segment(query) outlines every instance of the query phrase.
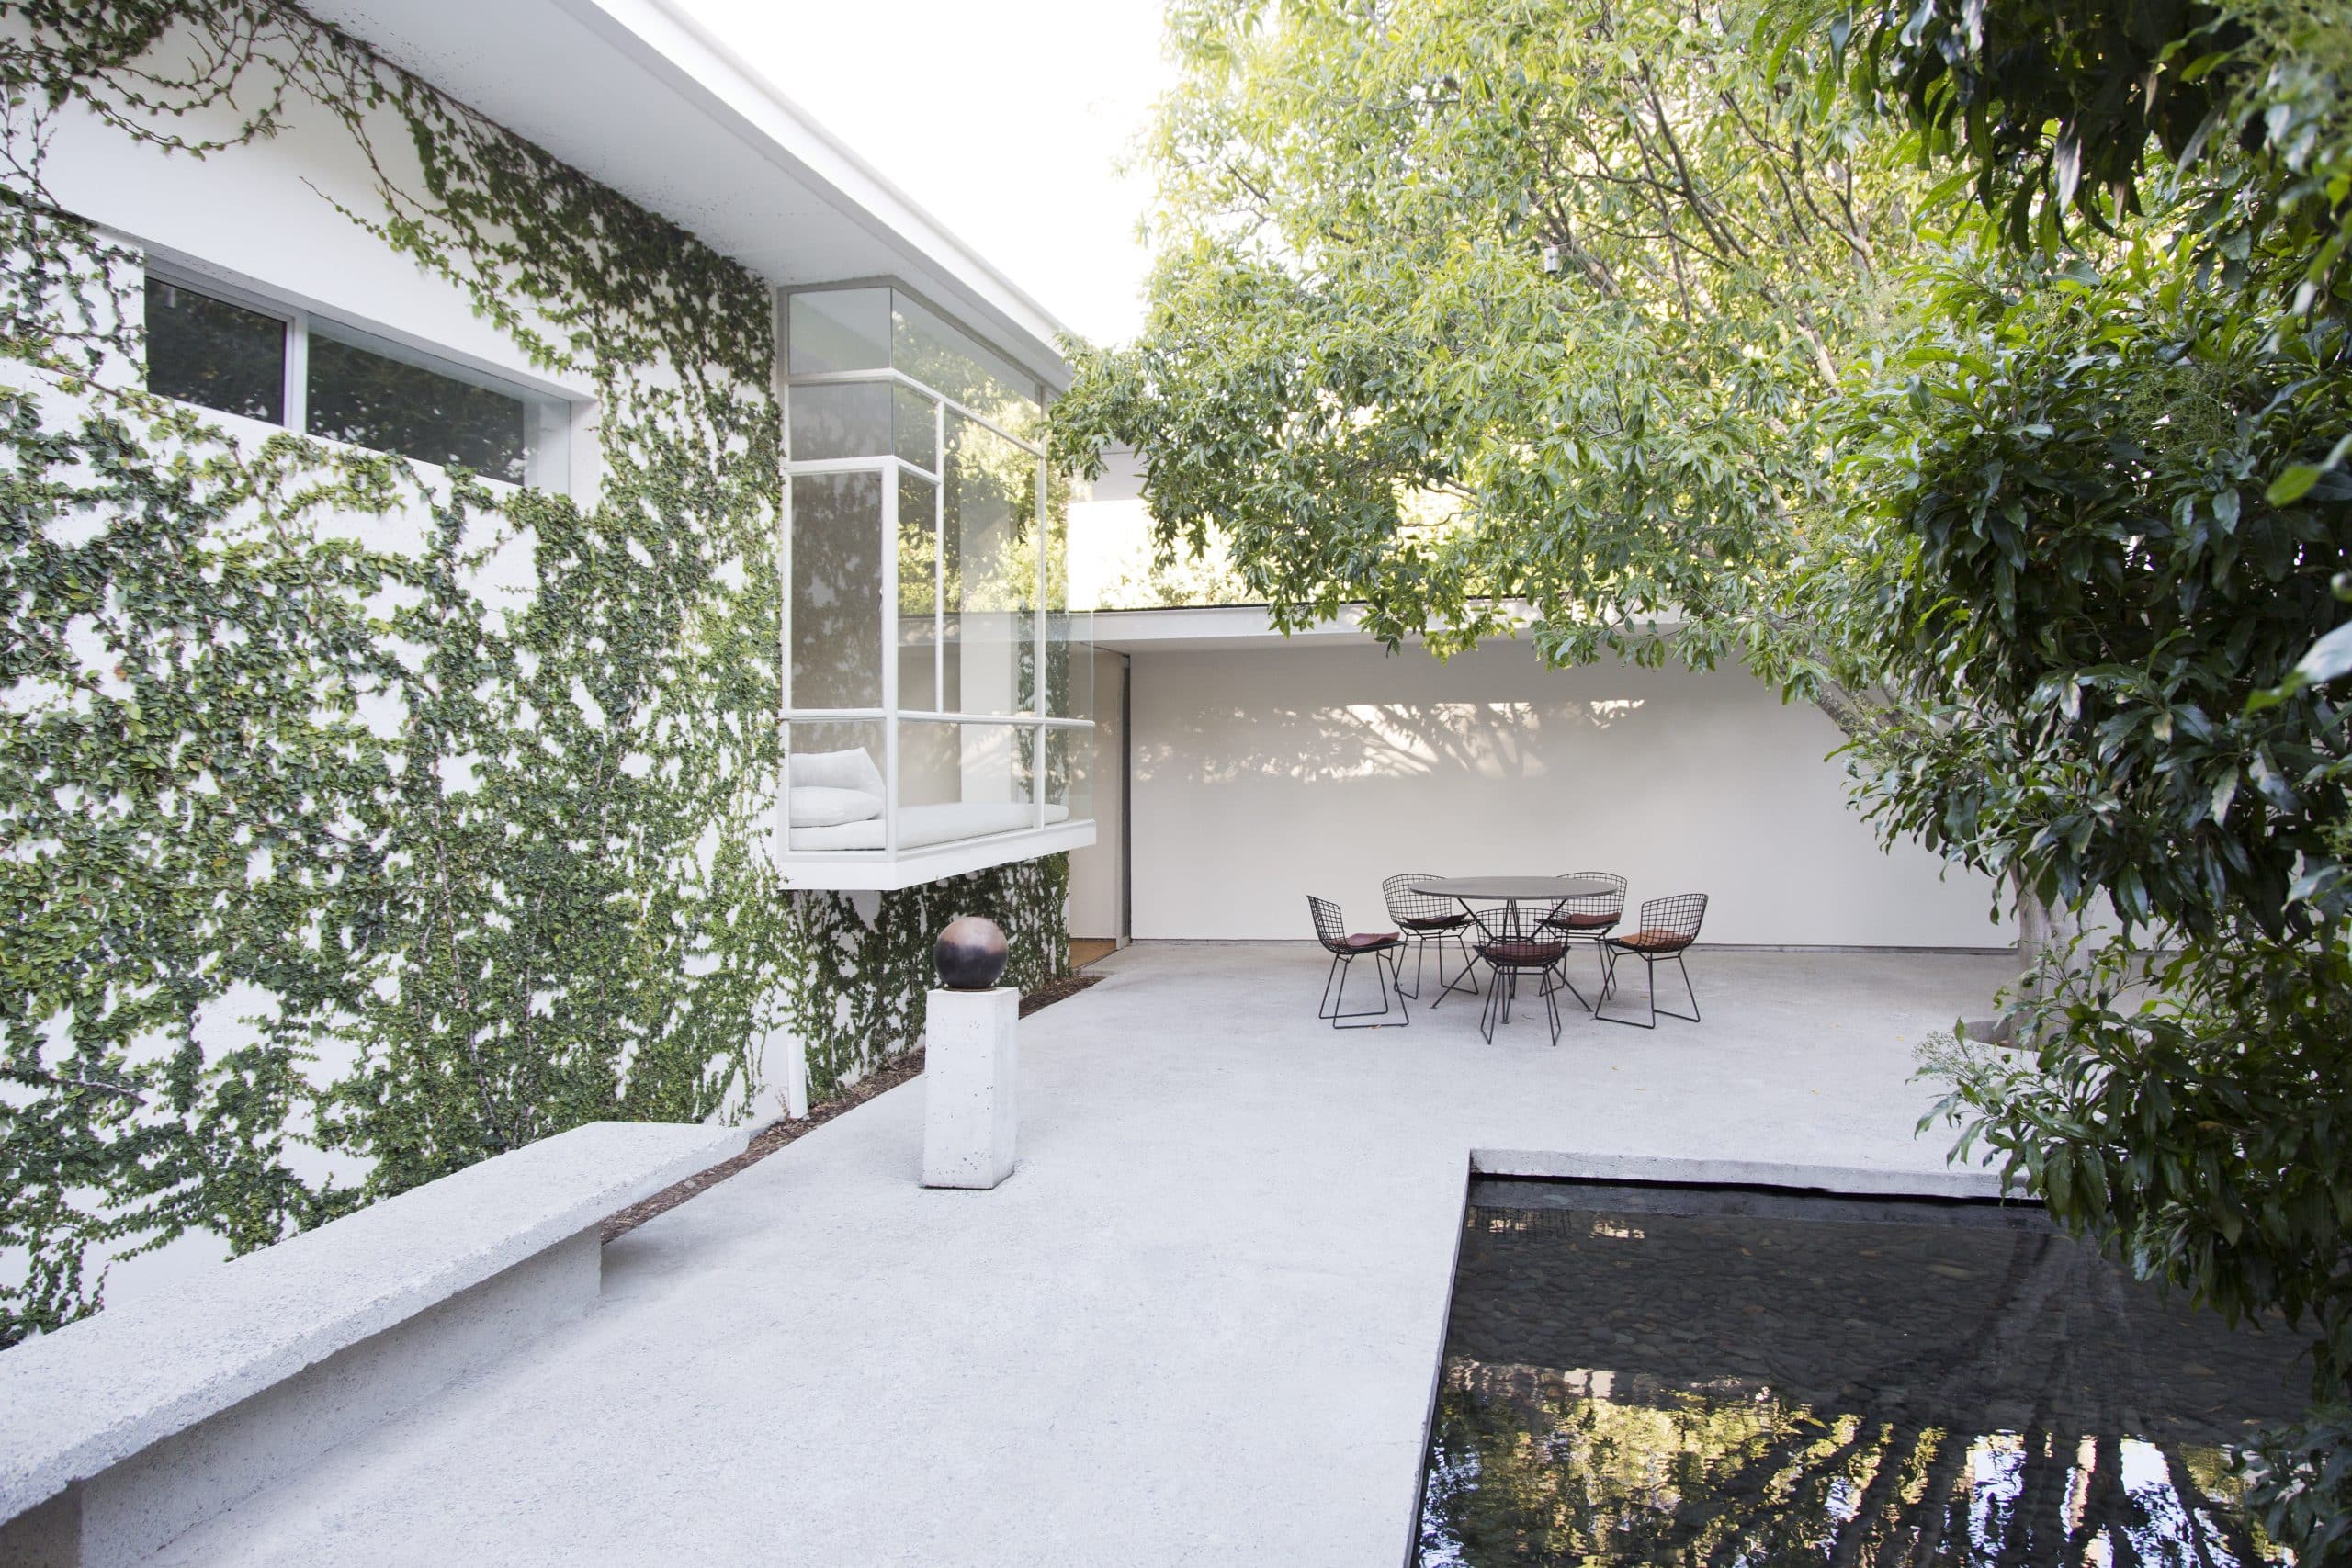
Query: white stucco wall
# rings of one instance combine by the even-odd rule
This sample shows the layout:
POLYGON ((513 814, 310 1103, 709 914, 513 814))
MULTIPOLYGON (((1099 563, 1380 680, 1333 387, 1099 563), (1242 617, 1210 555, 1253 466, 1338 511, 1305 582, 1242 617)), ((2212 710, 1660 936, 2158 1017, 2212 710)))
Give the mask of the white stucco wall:
POLYGON ((1148 938, 1306 938, 1306 893, 1338 899, 1356 930, 1387 927, 1378 884, 1395 872, 1543 874, 1601 868, 1631 877, 1631 900, 1700 890, 1712 897, 1703 940, 1726 943, 1991 947, 2015 940, 2012 927, 1988 921, 1993 888, 1911 844, 1887 854, 1847 802, 1838 730, 1815 708, 1789 706, 1746 671, 1645 671, 1623 665, 1551 672, 1521 646, 1490 646, 1442 665, 1416 649, 1392 658, 1372 644, 1283 646, 1228 651, 1136 650, 1133 665, 1134 935, 1148 938))

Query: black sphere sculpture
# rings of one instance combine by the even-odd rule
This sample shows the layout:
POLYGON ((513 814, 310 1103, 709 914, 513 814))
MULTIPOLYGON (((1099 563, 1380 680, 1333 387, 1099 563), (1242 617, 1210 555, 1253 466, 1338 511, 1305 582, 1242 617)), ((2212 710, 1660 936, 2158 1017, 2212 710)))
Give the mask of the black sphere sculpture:
POLYGON ((941 932, 935 946, 935 963, 940 980, 948 989, 985 991, 993 987, 1007 965, 1009 955, 1007 939, 999 926, 986 917, 962 916, 950 922, 941 932))

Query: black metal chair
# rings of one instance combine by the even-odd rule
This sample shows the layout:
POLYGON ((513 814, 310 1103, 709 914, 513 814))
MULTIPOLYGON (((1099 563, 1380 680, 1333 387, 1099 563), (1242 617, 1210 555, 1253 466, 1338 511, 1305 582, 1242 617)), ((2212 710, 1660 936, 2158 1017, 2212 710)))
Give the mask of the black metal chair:
MULTIPOLYGON (((1542 922, 1544 927, 1573 942, 1590 942, 1602 966, 1604 986, 1606 981, 1607 956, 1600 952, 1601 942, 1621 922, 1629 883, 1625 877, 1608 872, 1589 871, 1567 874, 1575 879, 1605 883, 1614 890, 1610 893, 1566 899, 1542 922)), ((1571 982, 1569 987, 1581 1003, 1585 999, 1571 982)))
POLYGON ((1497 1024, 1508 1021, 1519 978, 1525 974, 1544 977, 1537 993, 1546 1008, 1552 1044, 1558 1045, 1563 1022, 1555 991, 1567 983, 1559 966, 1568 951, 1567 940, 1544 925, 1556 905, 1544 904, 1540 908, 1513 904, 1471 911, 1481 936, 1475 950, 1493 972, 1481 1021, 1483 1036, 1491 1043, 1497 1024))
POLYGON ((1338 905, 1310 895, 1307 899, 1318 940, 1333 956, 1317 1017, 1330 1021, 1335 1029, 1385 1027, 1389 1025, 1352 1021, 1388 1018, 1388 992, 1390 978, 1395 984, 1399 1024, 1409 1024, 1409 1013, 1402 986, 1399 955, 1405 943, 1399 932, 1350 933, 1338 905), (1344 987, 1354 960, 1368 955, 1373 958, 1376 978, 1380 976, 1382 958, 1386 958, 1391 976, 1380 980, 1383 1002, 1380 1010, 1344 1011, 1344 987))
POLYGON ((1701 1012, 1682 954, 1697 940, 1708 904, 1706 894, 1686 894, 1645 901, 1641 907, 1636 931, 1628 935, 1605 937, 1600 943, 1607 967, 1601 998, 1604 1003, 1614 987, 1617 964, 1627 955, 1644 961, 1649 993, 1650 1016, 1646 1022, 1627 1018, 1611 1018, 1595 1008, 1595 1014, 1605 1021, 1653 1029, 1659 1015, 1701 1022, 1701 1012), (1657 1007, 1654 969, 1669 958, 1678 964, 1692 1006, 1691 1014, 1681 1014, 1657 1007))
POLYGON ((1433 1009, 1448 991, 1478 995, 1475 980, 1465 988, 1460 982, 1471 976, 1474 955, 1470 945, 1471 919, 1458 903, 1448 898, 1415 891, 1415 885, 1436 879, 1428 874, 1405 874, 1386 878, 1383 884, 1384 897, 1390 918, 1396 921, 1403 938, 1416 948, 1416 981, 1412 991, 1400 993, 1418 1000, 1428 950, 1433 942, 1440 945, 1440 994, 1430 1003, 1433 1009), (1450 982, 1444 975, 1444 942, 1453 942, 1463 957, 1463 967, 1450 982))

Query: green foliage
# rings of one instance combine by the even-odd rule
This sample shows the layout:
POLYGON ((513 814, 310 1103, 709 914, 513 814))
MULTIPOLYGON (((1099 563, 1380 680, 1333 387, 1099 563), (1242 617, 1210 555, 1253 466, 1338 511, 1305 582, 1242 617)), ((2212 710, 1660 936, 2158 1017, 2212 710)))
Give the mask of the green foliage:
POLYGON ((2346 894, 2335 848, 2348 808, 2335 778, 2342 716, 2315 694, 2249 708, 2341 615, 2330 581, 2352 564, 2351 483, 2333 473, 2280 502, 2265 477, 2326 448, 2352 397, 2342 322, 2251 308, 2165 257, 2155 236, 2117 250, 2103 266, 1955 258, 1919 276, 1932 307, 1882 382, 1853 400, 1848 428, 1859 492, 1873 517, 1834 592, 1864 603, 1857 660, 1873 660, 1904 699, 1857 750, 1883 826, 1999 876, 2016 871, 2046 901, 2073 907, 2103 891, 2122 918, 2210 941, 2243 918, 2275 936, 2292 919, 2341 913, 2346 894))
POLYGON ((1761 71, 1752 13, 1737 6, 1535 0, 1492 6, 1230 3, 1179 7, 1170 29, 1184 73, 1155 134, 1164 204, 1145 333, 1126 349, 1073 348, 1078 381, 1055 412, 1057 452, 1076 466, 1110 442, 1136 448, 1160 548, 1200 552, 1224 539, 1249 591, 1291 627, 1362 601, 1372 633, 1392 642, 1424 632, 1442 652, 1518 624, 1526 600, 1537 644, 1556 663, 1582 662, 1611 648, 1661 658, 1657 624, 1682 619, 1673 652, 1695 665, 1774 632, 1770 581, 1826 513, 1831 494, 1817 411, 1894 303, 1881 283, 1884 254, 1904 246, 1914 176, 1838 100, 1812 91, 1817 62, 1795 48, 1761 71))
MULTIPOLYGON (((2342 1151, 2352 964, 2346 926, 2346 711, 2325 688, 2352 530, 2352 490, 2341 469, 2352 412, 2344 243, 2352 134, 2338 85, 2352 57, 2352 19, 2336 7, 1924 3, 1878 14, 1854 77, 1865 94, 1890 85, 1924 150, 1998 216, 1984 239, 2010 256, 1938 263, 1923 325, 1855 409, 1868 510, 1824 600, 1860 596, 1883 679, 1906 705, 1857 744, 1864 793, 1884 823, 2075 908, 2105 894, 2126 930, 2093 954, 2052 953, 2016 997, 2007 1021, 2028 1050, 1961 1053, 1940 1112, 2068 1224, 2118 1247, 2135 1265, 2242 1317, 2282 1312, 2313 1337, 2317 1397, 2340 1405, 2352 1374, 2352 1190, 2342 1151), (2058 255, 2071 213, 2115 235, 2058 255), (2152 921, 2171 952, 2150 955, 2134 928, 2152 921)), ((2272 1434, 2254 1465, 2254 1502, 2272 1533, 2312 1563, 2346 1558, 2341 1421, 2323 1407, 2301 1432, 2272 1434)))
POLYGON ((0 1345, 96 1309, 106 1258, 208 1230, 239 1252, 584 1120, 744 1115, 767 1079, 761 1043, 799 1033, 820 1095, 916 1035, 929 965, 922 943, 952 904, 998 914, 1032 983, 1062 969, 1059 861, 897 896, 867 919, 842 895, 779 895, 761 846, 780 755, 774 539, 782 495, 770 291, 736 264, 291 8, 264 0, 143 6, 38 0, 13 16, 0 55, 8 107, 0 146, 0 310, 8 323, 0 382, 0 1247, 26 1257, 26 1279, 0 1294, 0 1345), (325 110, 366 155, 377 189, 343 215, 457 288, 543 367, 594 387, 605 478, 593 499, 513 490, 287 434, 243 440, 140 389, 139 264, 48 197, 40 161, 59 115, 87 112, 156 156, 230 156, 304 106, 325 110), (320 1150, 367 1162, 360 1186, 318 1177, 320 1150))

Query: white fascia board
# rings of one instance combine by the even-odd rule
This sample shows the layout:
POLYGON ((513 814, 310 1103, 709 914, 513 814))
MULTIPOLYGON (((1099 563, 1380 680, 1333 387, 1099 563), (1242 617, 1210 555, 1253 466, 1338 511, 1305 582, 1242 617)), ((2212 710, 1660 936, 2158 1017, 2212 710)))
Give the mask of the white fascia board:
MULTIPOLYGON (((1372 640, 1363 627, 1364 606, 1354 604, 1344 607, 1337 618, 1285 634, 1275 629, 1266 605, 1197 606, 1096 611, 1092 615, 1093 645, 1112 651, 1131 653, 1158 650, 1222 651, 1253 648, 1329 647, 1372 640)), ((1682 624, 1679 615, 1661 615, 1638 636, 1668 635, 1682 624)), ((1524 604, 1516 608, 1523 620, 1530 613, 1524 604)), ((1425 639, 1414 636, 1408 643, 1419 643, 1425 639)))
POLYGON ((774 857, 783 890, 891 891, 1005 864, 1095 845, 1097 822, 1089 819, 899 852, 865 851, 834 852, 786 852, 774 857))

